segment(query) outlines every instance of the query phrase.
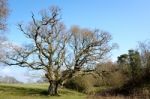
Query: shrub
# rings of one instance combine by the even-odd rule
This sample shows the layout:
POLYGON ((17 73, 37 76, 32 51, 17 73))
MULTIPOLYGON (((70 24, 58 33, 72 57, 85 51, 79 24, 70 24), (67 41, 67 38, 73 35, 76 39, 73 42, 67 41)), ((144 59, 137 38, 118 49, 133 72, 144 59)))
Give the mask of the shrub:
POLYGON ((80 92, 89 93, 87 94, 93 93, 94 89, 93 88, 95 80, 92 76, 93 75, 80 75, 76 76, 68 80, 64 85, 65 87, 71 89, 76 90, 80 92))
POLYGON ((103 76, 103 80, 102 77, 97 78, 94 86, 96 87, 107 86, 111 86, 115 87, 123 85, 128 79, 126 75, 119 71, 117 71, 113 72, 111 74, 111 71, 108 75, 107 73, 107 76, 103 76))
POLYGON ((122 73, 123 72, 117 71, 110 74, 108 85, 109 84, 110 86, 117 87, 118 87, 122 85, 128 80, 127 76, 122 73))

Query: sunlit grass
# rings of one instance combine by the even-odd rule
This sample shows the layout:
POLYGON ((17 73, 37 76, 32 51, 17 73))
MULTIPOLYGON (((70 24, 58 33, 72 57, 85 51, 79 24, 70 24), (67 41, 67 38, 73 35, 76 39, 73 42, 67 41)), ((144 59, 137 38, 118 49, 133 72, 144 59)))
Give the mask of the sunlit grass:
POLYGON ((86 99, 86 95, 81 93, 78 93, 78 92, 66 89, 60 89, 59 92, 59 96, 48 96, 47 93, 48 84, 0 84, 0 99, 86 99))

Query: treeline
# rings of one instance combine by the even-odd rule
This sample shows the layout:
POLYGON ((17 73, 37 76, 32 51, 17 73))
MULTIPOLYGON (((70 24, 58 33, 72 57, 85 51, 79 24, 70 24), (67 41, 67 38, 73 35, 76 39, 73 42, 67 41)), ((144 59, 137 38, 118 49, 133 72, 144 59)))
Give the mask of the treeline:
MULTIPOLYGON (((133 92, 141 91, 141 89, 139 90, 137 89, 147 86, 150 82, 150 76, 149 78, 150 72, 150 50, 149 41, 145 41, 147 42, 141 42, 137 45, 139 46, 137 50, 128 50, 128 53, 123 54, 119 56, 116 62, 108 61, 103 62, 96 65, 95 70, 90 71, 86 70, 89 72, 84 72, 84 74, 81 73, 81 75, 79 74, 70 79, 66 81, 64 85, 65 87, 80 91, 80 92, 91 93, 97 93, 97 92, 101 94, 110 94, 117 95, 115 94, 128 95, 135 93, 133 92)), ((140 92, 141 93, 145 91, 140 92)))
POLYGON ((3 76, 5 77, 1 76, 0 77, 0 83, 7 83, 12 84, 23 83, 17 80, 13 77, 9 76, 3 76))

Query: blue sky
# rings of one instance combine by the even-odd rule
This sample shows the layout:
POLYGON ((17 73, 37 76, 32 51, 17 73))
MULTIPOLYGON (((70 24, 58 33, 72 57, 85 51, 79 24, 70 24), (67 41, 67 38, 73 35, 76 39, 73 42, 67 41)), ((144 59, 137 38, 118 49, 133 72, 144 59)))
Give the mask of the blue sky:
MULTIPOLYGON (((60 7, 62 10, 61 12, 62 16, 62 20, 66 25, 68 28, 73 25, 78 25, 81 27, 85 27, 93 29, 97 28, 100 29, 110 32, 113 37, 113 42, 114 42, 118 43, 119 47, 120 48, 112 52, 112 60, 116 60, 119 55, 127 52, 131 48, 135 49, 138 41, 143 41, 150 38, 150 28, 149 30, 150 24, 150 1, 148 0, 9 0, 9 6, 11 10, 10 16, 8 18, 8 37, 10 41, 15 42, 20 44, 26 42, 24 36, 16 27, 17 23, 22 22, 26 23, 30 21, 31 19, 31 12, 36 13, 34 14, 38 16, 38 12, 42 9, 46 9, 52 5, 56 5, 60 7)), ((21 71, 21 72, 25 69, 19 68, 14 74, 17 72, 21 71)), ((9 72, 12 70, 11 68, 9 72)))

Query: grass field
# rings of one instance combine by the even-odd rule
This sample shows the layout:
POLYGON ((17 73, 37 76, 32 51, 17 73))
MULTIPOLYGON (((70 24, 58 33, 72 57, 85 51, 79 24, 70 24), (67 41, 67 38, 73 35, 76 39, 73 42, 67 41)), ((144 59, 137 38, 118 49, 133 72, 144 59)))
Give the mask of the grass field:
MULTIPOLYGON (((65 89, 60 89, 59 92, 59 96, 50 96, 46 95, 47 93, 48 84, 0 84, 0 99, 150 99, 149 91, 146 90, 142 93, 144 93, 143 95, 140 91, 140 94, 136 96, 132 95, 134 96, 125 96, 127 97, 121 96, 108 96, 104 97, 100 96, 88 95, 71 90, 65 89), (145 94, 148 93, 148 95, 145 94), (142 96, 139 95, 142 94, 142 96)), ((106 87, 103 87, 96 89, 98 91, 108 88, 106 87)), ((149 88, 148 85, 147 87, 149 88)))
POLYGON ((0 99, 86 99, 86 95, 81 93, 78 93, 78 92, 66 89, 60 89, 59 92, 60 96, 47 96, 46 94, 48 86, 48 84, 0 84, 0 99))

